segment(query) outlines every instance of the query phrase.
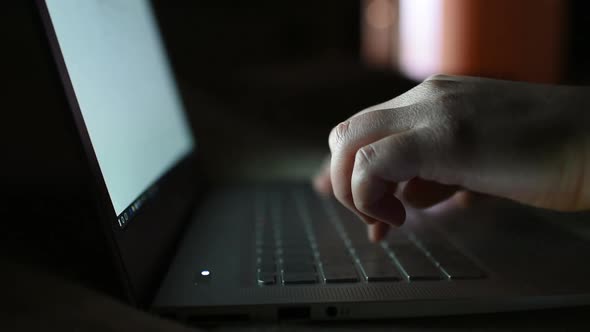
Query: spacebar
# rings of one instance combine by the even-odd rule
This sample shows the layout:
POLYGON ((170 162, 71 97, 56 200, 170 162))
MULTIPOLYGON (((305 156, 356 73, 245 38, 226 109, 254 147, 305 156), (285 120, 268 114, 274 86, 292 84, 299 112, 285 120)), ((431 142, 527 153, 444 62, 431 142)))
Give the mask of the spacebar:
POLYGON ((337 283, 358 282, 359 278, 353 265, 340 266, 336 266, 324 265, 323 269, 326 283, 337 283))
POLYGON ((284 272, 283 276, 284 284, 288 285, 303 284, 312 284, 317 282, 317 277, 315 273, 311 272, 284 272))
POLYGON ((412 245, 402 245, 398 246, 393 246, 392 248, 396 258, 408 276, 410 280, 434 280, 443 278, 443 274, 425 254, 418 248, 412 245))

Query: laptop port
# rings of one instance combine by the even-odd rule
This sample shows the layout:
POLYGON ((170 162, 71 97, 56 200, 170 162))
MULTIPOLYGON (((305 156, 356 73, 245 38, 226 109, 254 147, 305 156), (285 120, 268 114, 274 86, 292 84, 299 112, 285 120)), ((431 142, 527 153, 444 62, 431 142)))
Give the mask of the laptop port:
POLYGON ((295 307, 283 307, 278 309, 278 320, 302 320, 310 318, 310 306, 297 306, 295 307))
POLYGON ((189 324, 213 323, 224 322, 222 323, 242 322, 250 320, 250 316, 246 314, 213 314, 209 315, 203 314, 199 314, 197 315, 191 315, 187 317, 184 321, 189 324))
POLYGON ((325 309, 326 316, 331 318, 336 317, 338 313, 338 309, 337 308, 333 306, 330 306, 325 309))

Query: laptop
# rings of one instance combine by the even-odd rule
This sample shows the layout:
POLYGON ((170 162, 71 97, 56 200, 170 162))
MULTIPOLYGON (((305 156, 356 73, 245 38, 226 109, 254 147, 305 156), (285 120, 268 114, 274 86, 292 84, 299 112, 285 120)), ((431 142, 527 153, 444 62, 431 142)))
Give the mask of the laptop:
POLYGON ((291 182, 221 185, 205 190, 193 182, 199 148, 187 118, 149 1, 141 0, 37 0, 37 7, 94 179, 101 224, 129 302, 147 310, 183 321, 220 320, 332 320, 444 315, 532 309, 590 304, 590 243, 584 233, 562 227, 561 216, 499 200, 449 212, 409 211, 407 223, 376 244, 368 242, 365 226, 335 200, 317 196, 308 184, 291 182))

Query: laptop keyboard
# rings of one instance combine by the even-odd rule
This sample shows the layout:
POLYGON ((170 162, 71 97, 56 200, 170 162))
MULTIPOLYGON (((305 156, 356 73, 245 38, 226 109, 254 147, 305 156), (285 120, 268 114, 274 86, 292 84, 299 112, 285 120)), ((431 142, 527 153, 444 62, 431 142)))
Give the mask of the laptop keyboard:
POLYGON ((256 283, 261 286, 281 286, 286 285, 360 283, 436 280, 477 279, 486 277, 484 271, 436 232, 431 231, 412 232, 400 229, 391 230, 387 238, 377 244, 370 243, 367 238, 366 226, 332 199, 319 198, 309 187, 294 187, 296 189, 259 192, 256 198, 256 283))

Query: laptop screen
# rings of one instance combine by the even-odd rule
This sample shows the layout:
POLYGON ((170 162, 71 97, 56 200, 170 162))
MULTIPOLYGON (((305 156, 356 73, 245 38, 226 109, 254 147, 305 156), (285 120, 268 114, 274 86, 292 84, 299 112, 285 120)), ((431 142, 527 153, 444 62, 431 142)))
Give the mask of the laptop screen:
POLYGON ((193 140, 149 2, 145 0, 47 0, 46 4, 75 94, 115 212, 120 226, 124 226, 156 186, 159 179, 193 149, 193 140))

